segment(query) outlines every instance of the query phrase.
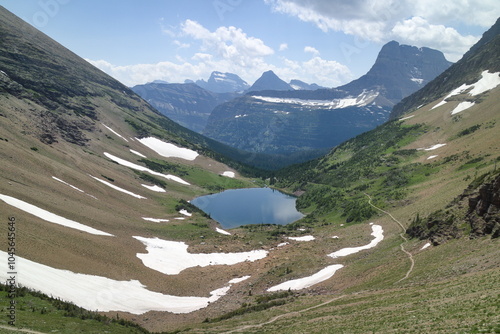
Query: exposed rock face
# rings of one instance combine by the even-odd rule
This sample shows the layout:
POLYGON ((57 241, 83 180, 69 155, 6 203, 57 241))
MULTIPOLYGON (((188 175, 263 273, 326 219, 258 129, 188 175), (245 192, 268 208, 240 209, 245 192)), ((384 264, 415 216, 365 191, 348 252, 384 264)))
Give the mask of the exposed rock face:
POLYGON ((494 238, 500 237, 500 173, 493 177, 487 176, 479 186, 475 182, 470 186, 444 210, 437 211, 424 219, 416 218, 409 227, 406 232, 412 237, 430 240, 435 246, 443 243, 450 239, 456 239, 467 235, 471 238, 475 238, 490 235, 494 238))
POLYGON ((469 212, 467 217, 470 222, 472 230, 471 233, 471 237, 492 234, 492 238, 500 237, 500 175, 492 182, 483 184, 479 189, 477 196, 469 197, 468 201, 469 203, 469 212))
POLYGON ((402 45, 395 41, 391 41, 383 46, 374 64, 367 74, 339 88, 348 91, 359 91, 378 86, 383 87, 383 95, 394 104, 398 103, 402 99, 416 91, 424 86, 449 67, 452 63, 446 60, 442 52, 432 49, 424 47, 418 48, 414 46, 402 45))

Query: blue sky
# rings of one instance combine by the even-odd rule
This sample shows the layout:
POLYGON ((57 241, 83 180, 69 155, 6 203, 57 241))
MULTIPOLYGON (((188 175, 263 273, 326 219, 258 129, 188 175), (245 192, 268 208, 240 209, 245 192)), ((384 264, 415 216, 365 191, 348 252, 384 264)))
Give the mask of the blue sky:
POLYGON ((1 0, 0 4, 71 50, 127 85, 131 86, 157 80, 182 83, 185 79, 207 79, 213 70, 235 73, 251 84, 265 71, 272 70, 285 80, 297 79, 330 87, 344 84, 366 73, 373 64, 382 45, 391 40, 410 45, 431 47, 442 51, 449 60, 455 61, 500 17, 500 7, 495 0, 440 0, 437 6, 435 0, 180 0, 22 0, 1 0))

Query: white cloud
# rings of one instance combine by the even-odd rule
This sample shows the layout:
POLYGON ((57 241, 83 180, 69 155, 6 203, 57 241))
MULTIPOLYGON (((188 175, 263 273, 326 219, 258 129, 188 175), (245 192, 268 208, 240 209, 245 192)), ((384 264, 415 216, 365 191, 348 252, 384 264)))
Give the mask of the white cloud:
POLYGON ((457 61, 473 44, 477 42, 478 37, 472 36, 461 36, 454 28, 446 27, 443 25, 433 25, 428 23, 425 19, 418 17, 414 17, 410 19, 397 23, 391 31, 395 39, 403 43, 418 46, 425 46, 437 49, 443 52, 447 58, 452 61, 457 61))
POLYGON ((309 83, 319 83, 320 85, 324 85, 328 87, 336 87, 353 79, 353 76, 348 67, 335 61, 325 60, 319 57, 315 57, 307 61, 302 63, 302 73, 301 77, 306 77, 309 73, 309 83))
POLYGON ((257 38, 248 36, 240 29, 232 26, 228 27, 223 26, 218 28, 213 32, 211 32, 196 21, 186 20, 181 27, 184 34, 197 40, 201 40, 203 44, 202 51, 215 51, 216 55, 224 59, 230 59, 233 61, 241 63, 250 63, 256 57, 262 57, 271 55, 275 52, 261 40, 257 38))
POLYGON ((164 23, 164 18, 161 18, 159 22, 161 28, 161 32, 165 35, 175 38, 177 34, 175 32, 176 28, 172 26, 166 27, 164 23))
MULTIPOLYGON (((187 19, 180 27, 180 31, 172 42, 180 48, 192 48, 194 53, 190 58, 184 58, 177 54, 176 62, 166 61, 153 64, 137 64, 125 66, 116 66, 104 60, 86 60, 128 86, 132 86, 158 80, 181 83, 187 79, 195 80, 208 78, 213 70, 235 73, 247 82, 252 83, 262 75, 264 71, 272 70, 284 80, 298 79, 309 82, 331 87, 345 83, 352 79, 352 74, 346 66, 335 61, 325 60, 319 57, 319 51, 309 46, 303 50, 312 54, 312 58, 306 62, 292 61, 281 56, 277 62, 268 58, 274 54, 274 50, 268 46, 260 39, 249 36, 240 29, 233 27, 219 27, 214 31, 210 31, 197 22, 187 19)), ((279 48, 282 52, 289 47, 284 42, 279 48)))
POLYGON ((315 83, 327 87, 335 87, 348 82, 354 79, 352 73, 347 66, 337 62, 323 59, 319 56, 315 56, 309 60, 301 62, 288 59, 283 59, 284 68, 274 70, 276 74, 286 81, 299 78, 299 79, 309 83, 315 83))
POLYGON ((466 25, 487 28, 494 24, 496 20, 500 15, 500 7, 497 0, 441 0, 438 4, 433 0, 355 0, 351 1, 337 0, 264 0, 274 11, 296 17, 303 21, 312 23, 325 32, 330 31, 339 31, 369 41, 381 43, 394 39, 402 43, 409 43, 436 48, 444 52, 449 59, 455 60, 471 47, 480 36, 465 36, 458 32, 457 27, 466 25))
POLYGON ((183 43, 178 40, 174 40, 173 43, 179 48, 177 49, 189 48, 190 46, 191 45, 187 43, 183 43))
POLYGON ((319 56, 320 52, 315 48, 310 46, 306 46, 304 49, 304 52, 308 53, 312 53, 315 56, 319 56))

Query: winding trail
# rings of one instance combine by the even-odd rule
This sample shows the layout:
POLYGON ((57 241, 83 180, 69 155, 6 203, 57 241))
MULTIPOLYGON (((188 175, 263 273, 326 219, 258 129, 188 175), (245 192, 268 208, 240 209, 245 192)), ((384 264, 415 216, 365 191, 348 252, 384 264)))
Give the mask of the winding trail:
POLYGON ((413 270, 415 262, 411 253, 404 248, 404 244, 409 240, 404 236, 405 230, 404 226, 390 213, 372 204, 372 200, 371 196, 366 193, 364 193, 369 199, 368 203, 374 208, 386 214, 394 221, 399 225, 402 231, 399 235, 403 240, 403 243, 400 244, 400 247, 403 252, 408 255, 408 257, 411 263, 410 267, 408 271, 405 276, 396 282, 394 284, 398 283, 408 278, 411 273, 413 270))
POLYGON ((328 304, 340 299, 344 297, 346 297, 346 295, 342 295, 337 297, 336 297, 320 304, 309 307, 308 308, 297 311, 285 313, 280 315, 278 315, 265 322, 257 324, 252 325, 248 325, 242 326, 232 330, 224 332, 221 333, 224 333, 222 334, 239 332, 247 329, 258 328, 259 328, 272 323, 280 319, 288 317, 300 316, 300 314, 311 310, 328 304))
POLYGON ((14 332, 18 332, 36 334, 45 334, 45 333, 32 330, 28 329, 20 328, 12 326, 10 326, 0 325, 0 329, 5 329, 14 332))
MULTIPOLYGON (((349 295, 357 295, 363 292, 358 292, 353 294, 347 294, 341 295, 322 303, 297 311, 285 313, 274 317, 265 322, 257 324, 247 325, 241 326, 232 330, 223 332, 221 333, 234 333, 246 330, 248 329, 259 328, 277 321, 283 318, 299 316, 303 313, 323 306, 345 297, 349 295)), ((407 251, 404 247, 404 243, 408 242, 408 239, 404 236, 405 230, 404 226, 390 213, 372 204, 372 199, 370 195, 364 193, 369 199, 368 203, 373 207, 378 210, 386 214, 394 221, 398 224, 402 231, 399 235, 404 241, 400 245, 401 250, 406 254, 407 254, 411 264, 409 269, 405 276, 393 284, 398 283, 408 278, 413 270, 415 262, 411 253, 407 251)))

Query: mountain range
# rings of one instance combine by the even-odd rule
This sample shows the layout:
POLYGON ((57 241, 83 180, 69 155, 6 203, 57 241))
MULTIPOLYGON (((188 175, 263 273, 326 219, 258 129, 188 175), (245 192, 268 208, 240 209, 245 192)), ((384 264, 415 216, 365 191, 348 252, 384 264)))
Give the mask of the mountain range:
POLYGON ((419 89, 450 66, 451 63, 446 60, 441 52, 427 48, 420 48, 403 45, 393 41, 383 46, 374 64, 367 74, 345 85, 332 89, 304 90, 294 90, 271 71, 267 72, 250 88, 248 93, 218 106, 211 113, 203 134, 218 141, 243 150, 272 154, 288 154, 300 151, 316 150, 323 152, 354 136, 374 128, 387 120, 393 106, 404 97, 419 89))
POLYGON ((243 80, 237 75, 232 73, 224 73, 215 71, 211 73, 208 81, 201 80, 197 80, 195 83, 199 86, 209 91, 216 93, 241 93, 247 90, 250 86, 243 80))
POLYGON ((150 83, 143 85, 136 85, 131 89, 164 115, 181 125, 196 132, 201 133, 204 128, 212 110, 218 105, 235 98, 238 94, 233 92, 217 93, 201 88, 198 84, 190 83, 180 84, 158 83, 150 83))
MULTIPOLYGON (((500 85, 498 21, 462 59, 396 106, 389 121, 338 145, 319 158, 276 171, 258 171, 240 163, 258 157, 211 140, 170 120, 132 91, 9 12, 0 7, 0 210, 3 214, 1 254, 14 271, 0 270, 0 307, 5 315, 0 321, 0 331, 108 333, 212 333, 235 332, 272 333, 495 333, 499 331, 498 300, 500 276, 500 156, 500 85), (258 224, 225 230, 214 220, 188 202, 195 197, 229 189, 271 186, 297 196, 297 208, 306 216, 287 226, 258 224), (11 295, 13 275, 18 293, 11 295), (16 325, 7 323, 13 311, 16 325)), ((259 92, 261 98, 290 99, 293 91, 259 92)), ((300 99, 336 90, 301 91, 300 99)), ((393 103, 388 97, 378 100, 381 90, 377 96, 365 94, 365 100, 393 103)), ((338 92, 337 103, 347 103, 342 92, 338 92)))
POLYGON ((229 101, 256 87, 263 85, 269 89, 274 89, 278 90, 284 87, 288 90, 294 89, 299 90, 312 90, 322 88, 315 84, 308 84, 299 80, 292 80, 289 85, 280 79, 271 71, 264 75, 251 87, 236 74, 228 73, 224 73, 213 71, 208 81, 198 80, 195 82, 188 80, 184 84, 176 83, 169 83, 165 81, 158 80, 142 85, 137 85, 131 88, 135 92, 164 115, 181 125, 198 133, 202 133, 205 127, 212 110, 217 106, 229 101))

